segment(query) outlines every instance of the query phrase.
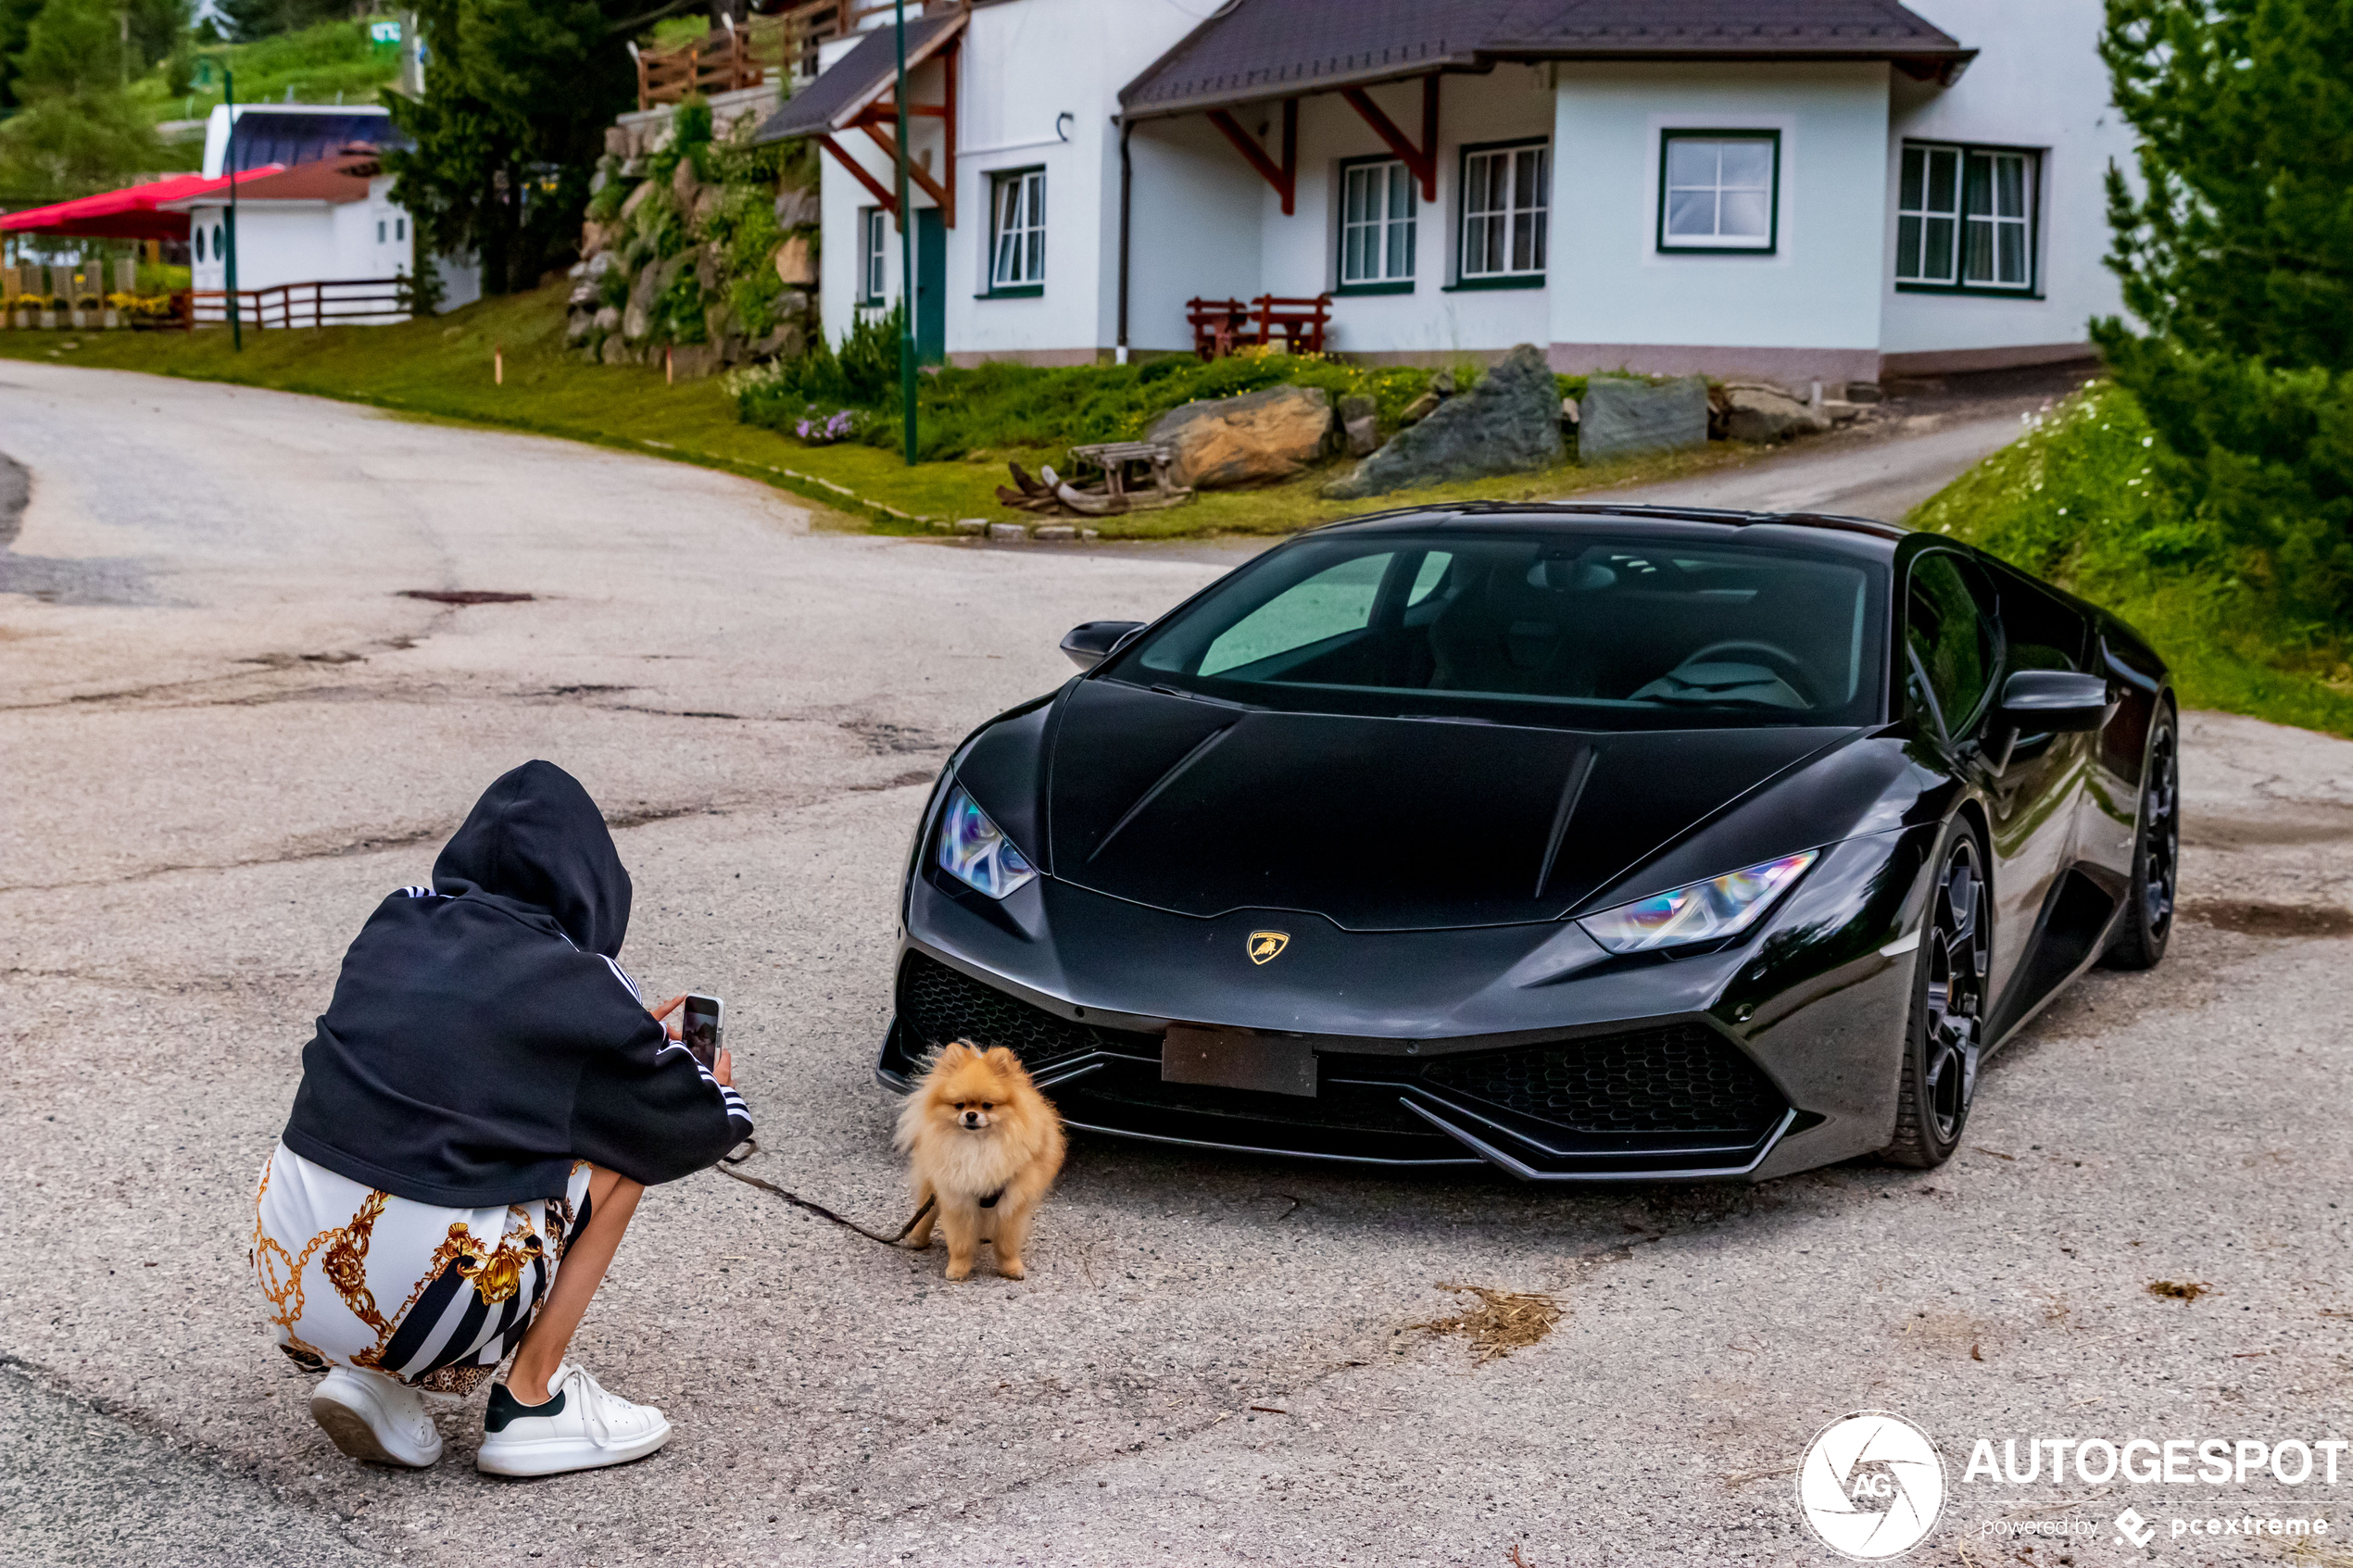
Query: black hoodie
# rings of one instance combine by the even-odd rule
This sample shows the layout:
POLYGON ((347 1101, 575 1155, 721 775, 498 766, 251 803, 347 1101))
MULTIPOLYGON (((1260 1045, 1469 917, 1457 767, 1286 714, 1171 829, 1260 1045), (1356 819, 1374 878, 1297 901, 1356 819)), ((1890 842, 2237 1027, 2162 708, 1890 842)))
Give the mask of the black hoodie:
POLYGON ((485 792, 434 865, 434 887, 403 889, 377 907, 348 951, 331 1003, 304 1055, 304 1074, 283 1140, 293 1152, 363 1185, 438 1207, 481 1207, 560 1196, 576 1158, 652 1185, 710 1166, 752 1130, 742 1102, 651 1018, 617 959, 631 911, 631 884, 598 808, 579 783, 551 763, 534 760, 502 776, 485 792))

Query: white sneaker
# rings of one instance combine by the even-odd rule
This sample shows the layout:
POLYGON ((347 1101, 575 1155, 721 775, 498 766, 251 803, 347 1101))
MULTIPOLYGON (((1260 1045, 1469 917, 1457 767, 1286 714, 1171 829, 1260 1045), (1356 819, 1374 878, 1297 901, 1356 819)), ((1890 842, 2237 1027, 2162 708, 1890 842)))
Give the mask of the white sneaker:
POLYGON ((442 1455, 443 1442, 420 1394, 389 1375, 371 1370, 333 1367, 312 1394, 309 1407, 313 1417, 343 1453, 360 1460, 415 1468, 431 1467, 442 1455))
POLYGON ((603 1389, 583 1367, 567 1361, 550 1381, 550 1398, 542 1405, 526 1405, 516 1399, 504 1383, 493 1385, 484 1419, 485 1436, 475 1462, 481 1472, 513 1476, 538 1476, 624 1463, 645 1457, 663 1446, 672 1429, 658 1408, 632 1403, 603 1389))

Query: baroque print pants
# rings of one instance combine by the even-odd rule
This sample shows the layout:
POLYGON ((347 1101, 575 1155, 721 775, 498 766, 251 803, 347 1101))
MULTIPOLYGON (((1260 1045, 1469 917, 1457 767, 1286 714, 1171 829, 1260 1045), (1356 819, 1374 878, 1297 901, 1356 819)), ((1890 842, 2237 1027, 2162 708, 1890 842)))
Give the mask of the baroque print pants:
POLYGON ((374 1370, 434 1391, 463 1394, 488 1379, 527 1330, 552 1283, 567 1242, 588 1221, 588 1164, 577 1162, 561 1196, 505 1206, 459 1210, 428 1205, 367 1187, 304 1159, 280 1144, 261 1171, 251 1256, 277 1344, 297 1363, 316 1371, 334 1364, 374 1370))

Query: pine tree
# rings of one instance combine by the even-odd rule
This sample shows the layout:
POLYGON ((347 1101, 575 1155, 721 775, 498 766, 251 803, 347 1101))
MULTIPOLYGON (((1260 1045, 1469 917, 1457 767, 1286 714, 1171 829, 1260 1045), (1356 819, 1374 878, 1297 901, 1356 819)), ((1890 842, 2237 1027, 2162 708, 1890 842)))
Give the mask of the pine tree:
POLYGON ((2118 381, 2138 396, 2163 445, 2163 477, 2207 531, 2210 565, 2259 582, 2292 613, 2339 618, 2353 608, 2353 0, 2217 0, 2194 7, 2171 0, 2108 0, 2102 46, 2117 106, 2139 134, 2139 189, 2110 169, 2111 264, 2137 327, 2111 318, 2093 325, 2118 381))
POLYGON ((571 254, 606 126, 633 102, 634 80, 622 31, 637 13, 631 0, 425 0, 417 10, 422 41, 431 54, 422 100, 392 99, 393 118, 415 144, 385 158, 396 180, 393 195, 413 214, 427 252, 479 256, 485 290, 507 293, 532 287, 547 266, 571 254))
POLYGON ((14 200, 51 200, 91 194, 156 163, 159 152, 151 123, 120 85, 128 66, 121 45, 121 12, 108 0, 46 0, 28 29, 11 87, 22 107, 0 125, 0 193, 14 200))
POLYGON ((21 104, 14 87, 19 72, 19 57, 28 42, 31 25, 43 7, 45 0, 0 0, 0 108, 16 108, 21 104))

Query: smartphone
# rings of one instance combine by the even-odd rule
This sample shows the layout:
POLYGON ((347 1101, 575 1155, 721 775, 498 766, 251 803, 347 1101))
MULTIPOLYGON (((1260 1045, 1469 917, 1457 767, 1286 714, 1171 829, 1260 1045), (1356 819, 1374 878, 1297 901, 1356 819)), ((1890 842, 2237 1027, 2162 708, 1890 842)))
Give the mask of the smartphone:
POLYGON ((682 1041, 693 1055, 707 1068, 715 1068, 722 1046, 724 1004, 719 997, 690 993, 683 1005, 682 1041))

